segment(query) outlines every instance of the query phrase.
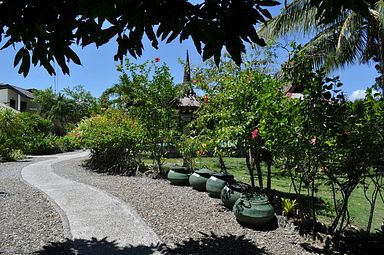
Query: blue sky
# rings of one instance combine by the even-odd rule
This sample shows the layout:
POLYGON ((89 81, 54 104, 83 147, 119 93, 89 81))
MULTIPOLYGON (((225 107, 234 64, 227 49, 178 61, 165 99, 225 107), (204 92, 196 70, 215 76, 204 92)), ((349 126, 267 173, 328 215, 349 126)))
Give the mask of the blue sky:
MULTIPOLYGON (((116 42, 112 41, 101 47, 97 48, 93 46, 89 46, 83 49, 79 47, 73 48, 80 58, 82 62, 82 66, 70 64, 70 76, 62 74, 60 68, 57 68, 56 84, 53 78, 40 66, 35 67, 31 66, 30 74, 25 78, 16 71, 19 70, 13 67, 13 60, 16 53, 16 49, 10 48, 0 51, 1 66, 0 71, 0 83, 6 83, 26 88, 32 88, 43 89, 48 88, 57 84, 58 90, 68 87, 72 87, 78 85, 82 85, 94 95, 98 97, 105 89, 118 82, 119 73, 116 70, 116 64, 113 59, 117 47, 116 42)), ((136 60, 129 56, 134 61, 141 63, 147 60, 152 60, 158 57, 169 66, 174 79, 175 83, 180 83, 183 78, 183 66, 180 64, 179 59, 185 60, 186 49, 189 50, 191 65, 202 65, 202 59, 195 49, 194 45, 190 40, 185 41, 181 44, 176 40, 170 44, 160 44, 159 50, 153 49, 148 41, 144 41, 144 51, 142 56, 136 60)), ((361 95, 366 88, 374 84, 374 80, 377 74, 373 66, 363 65, 355 65, 349 67, 344 70, 335 72, 334 75, 339 75, 344 84, 343 89, 348 95, 361 95)), ((281 7, 272 9, 272 15, 276 15, 281 7)), ((280 61, 284 60, 285 56, 281 56, 280 61)))
MULTIPOLYGON (((107 44, 97 48, 92 45, 83 49, 79 47, 72 47, 80 58, 82 62, 82 66, 70 64, 70 75, 63 75, 59 67, 56 68, 57 72, 56 78, 58 86, 58 90, 68 87, 72 87, 78 85, 82 85, 95 96, 99 96, 107 88, 118 82, 120 73, 115 70, 118 63, 114 61, 113 57, 117 49, 117 45, 113 40, 107 44)), ((136 60, 130 56, 128 56, 132 61, 141 63, 147 60, 152 60, 158 57, 170 67, 175 83, 180 83, 183 78, 183 67, 180 63, 179 59, 185 60, 186 50, 189 49, 190 61, 194 64, 198 64, 202 62, 201 58, 194 48, 193 43, 187 42, 181 44, 176 41, 168 45, 164 44, 157 50, 151 47, 150 43, 145 42, 145 49, 143 55, 136 60)), ((0 83, 7 83, 25 88, 32 88, 43 89, 51 87, 55 84, 54 77, 50 76, 43 67, 32 67, 27 77, 25 79, 22 74, 18 74, 18 69, 13 68, 13 61, 16 51, 10 48, 0 52, 0 57, 2 65, 0 72, 0 83)))

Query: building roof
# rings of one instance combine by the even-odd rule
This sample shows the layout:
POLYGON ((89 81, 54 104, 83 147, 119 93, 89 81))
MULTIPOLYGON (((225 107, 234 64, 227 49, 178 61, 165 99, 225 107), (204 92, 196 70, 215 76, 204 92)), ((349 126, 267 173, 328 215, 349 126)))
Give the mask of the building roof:
POLYGON ((3 89, 11 89, 15 91, 17 93, 28 98, 32 99, 36 98, 34 96, 29 90, 18 87, 13 85, 7 84, 0 84, 0 90, 3 89))
POLYGON ((196 94, 188 94, 180 99, 179 102, 178 106, 179 108, 182 107, 195 108, 199 108, 201 104, 200 103, 196 96, 196 94))

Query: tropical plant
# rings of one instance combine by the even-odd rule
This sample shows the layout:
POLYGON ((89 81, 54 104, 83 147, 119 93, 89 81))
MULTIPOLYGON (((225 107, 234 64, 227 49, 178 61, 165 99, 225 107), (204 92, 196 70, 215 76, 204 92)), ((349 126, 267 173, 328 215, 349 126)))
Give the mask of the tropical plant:
POLYGON ((88 118, 82 120, 77 129, 72 132, 78 137, 81 147, 91 150, 91 157, 87 164, 89 167, 98 171, 113 173, 117 174, 134 175, 143 167, 141 156, 143 149, 142 145, 147 133, 140 123, 128 115, 125 111, 109 109, 101 114, 88 118))
POLYGON ((132 63, 127 59, 124 66, 119 66, 118 70, 121 74, 119 83, 108 89, 103 93, 102 98, 108 98, 110 106, 123 110, 135 119, 139 121, 147 131, 147 136, 144 137, 143 144, 150 153, 154 161, 154 167, 159 173, 164 174, 162 167, 162 163, 168 145, 175 143, 175 138, 179 136, 178 129, 176 106, 177 89, 173 83, 173 79, 170 73, 169 67, 164 64, 161 65, 158 61, 146 62, 142 64, 136 64, 132 63))
POLYGON ((282 206, 282 210, 285 216, 290 217, 294 215, 295 209, 297 205, 296 199, 282 198, 281 197, 282 206))
POLYGON ((49 120, 42 117, 36 114, 26 112, 18 113, 7 110, 5 111, 0 111, 0 121, 2 124, 0 128, 0 156, 6 160, 11 160, 20 158, 20 155, 27 154, 50 154, 72 150, 77 147, 74 140, 68 137, 59 138, 51 134, 53 123, 49 120))
MULTIPOLYGON (((335 9, 331 19, 327 18, 326 22, 319 24, 319 10, 318 5, 314 5, 312 0, 294 0, 286 6, 281 13, 268 22, 261 30, 261 35, 272 38, 277 38, 287 34, 301 33, 312 38, 309 42, 305 44, 301 50, 316 68, 322 67, 328 70, 333 70, 356 62, 365 63, 372 60, 378 63, 376 67, 380 75, 380 79, 377 82, 384 96, 384 18, 383 13, 384 5, 384 1, 370 1, 367 9, 370 15, 367 17, 366 13, 360 12, 355 8, 349 9, 345 8, 335 9)), ((323 6, 320 8, 327 8, 323 6)))
POLYGON ((23 149, 24 145, 24 142, 22 138, 22 134, 24 129, 24 125, 18 117, 17 119, 17 113, 11 110, 5 109, 7 110, 0 110, 0 124, 1 122, 0 131, 0 156, 5 160, 10 160, 14 159, 13 152, 23 149))
MULTIPOLYGON (((312 71, 310 61, 301 51, 292 58, 290 63, 284 67, 282 73, 286 83, 301 85, 305 84, 302 99, 288 99, 281 101, 280 107, 271 107, 272 114, 264 114, 259 126, 260 134, 266 141, 265 146, 274 154, 275 158, 282 159, 283 167, 291 177, 292 185, 296 193, 299 206, 303 206, 301 194, 305 190, 310 198, 308 216, 316 221, 316 199, 317 187, 324 177, 333 193, 333 203, 336 214, 330 227, 331 231, 342 231, 349 223, 349 201, 352 193, 370 172, 377 167, 378 162, 383 162, 383 139, 381 135, 384 122, 382 118, 382 102, 374 98, 370 89, 367 93, 370 95, 361 103, 354 103, 345 101, 341 90, 342 85, 337 78, 327 78, 323 71, 312 71)), ((307 213, 300 209, 303 217, 307 213)))
POLYGON ((50 88, 43 90, 35 90, 34 93, 35 97, 34 102, 39 105, 39 114, 45 118, 49 119, 54 123, 53 132, 56 135, 63 136, 81 120, 81 118, 89 116, 97 108, 96 99, 80 85, 71 89, 67 87, 57 94, 50 88))
MULTIPOLYGON (((256 167, 260 187, 263 187, 262 175, 260 166, 261 160, 261 153, 263 150, 264 140, 258 134, 258 126, 263 116, 262 112, 266 110, 266 102, 274 102, 277 104, 282 97, 280 89, 281 85, 272 76, 259 71, 260 67, 258 65, 256 70, 249 66, 242 68, 235 66, 233 62, 222 62, 222 66, 216 69, 212 68, 198 72, 197 76, 200 84, 207 89, 209 100, 201 108, 198 112, 198 117, 193 124, 196 128, 200 143, 206 143, 217 156, 227 155, 237 149, 241 149, 246 158, 247 166, 250 173, 252 186, 255 187, 254 178, 254 171, 256 167)), ((269 169, 267 185, 270 189, 270 167, 269 169)))

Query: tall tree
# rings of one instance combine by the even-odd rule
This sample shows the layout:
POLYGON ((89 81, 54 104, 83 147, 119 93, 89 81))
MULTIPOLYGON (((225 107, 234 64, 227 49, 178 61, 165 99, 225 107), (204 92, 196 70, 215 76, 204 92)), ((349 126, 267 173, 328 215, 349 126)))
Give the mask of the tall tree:
POLYGON ((313 38, 308 43, 304 45, 301 51, 305 53, 315 67, 323 66, 328 70, 333 70, 357 62, 362 63, 366 63, 372 60, 378 63, 376 67, 380 75, 380 77, 377 82, 383 91, 384 81, 384 31, 383 26, 384 16, 383 1, 366 1, 370 16, 365 15, 365 12, 352 9, 341 8, 332 18, 322 19, 319 14, 323 7, 313 5, 314 0, 294 0, 286 6, 280 14, 268 22, 262 29, 261 35, 274 38, 293 33, 301 32, 313 38))
MULTIPOLYGON (((233 61, 227 61, 223 60, 218 69, 213 63, 205 68, 196 71, 197 85, 201 86, 207 90, 204 102, 202 106, 197 113, 198 116, 194 123, 197 135, 196 139, 207 146, 219 157, 226 154, 229 155, 233 152, 240 149, 245 156, 247 167, 249 171, 251 184, 255 186, 254 178, 257 173, 258 184, 260 188, 263 188, 263 176, 261 166, 262 161, 267 162, 267 190, 271 190, 271 171, 272 155, 265 147, 265 141, 259 134, 259 124, 266 112, 271 112, 271 109, 277 107, 283 96, 280 89, 282 85, 274 79, 272 75, 267 74, 267 70, 263 70, 267 62, 263 67, 263 60, 255 58, 242 67, 236 66, 233 61), (252 65, 259 62, 257 66, 252 65)), ((200 149, 208 149, 203 147, 200 149)))
POLYGON ((57 135, 63 135, 84 117, 89 116, 92 110, 96 109, 96 99, 80 85, 78 85, 71 89, 67 88, 63 89, 59 94, 55 94, 51 88, 44 90, 38 90, 34 91, 35 97, 34 101, 39 105, 39 112, 42 116, 51 120, 54 124, 54 133, 57 135))
POLYGON ((173 142, 177 128, 175 103, 178 89, 174 86, 173 79, 170 73, 169 67, 164 64, 160 65, 158 60, 141 64, 137 64, 131 63, 127 58, 125 65, 118 68, 121 74, 119 83, 108 89, 104 92, 102 97, 109 98, 109 104, 116 108, 125 110, 131 117, 140 122, 142 126, 146 129, 147 134, 143 141, 147 150, 151 153, 151 156, 154 160, 154 165, 160 174, 164 174, 162 167, 162 161, 166 152, 166 147, 173 142))

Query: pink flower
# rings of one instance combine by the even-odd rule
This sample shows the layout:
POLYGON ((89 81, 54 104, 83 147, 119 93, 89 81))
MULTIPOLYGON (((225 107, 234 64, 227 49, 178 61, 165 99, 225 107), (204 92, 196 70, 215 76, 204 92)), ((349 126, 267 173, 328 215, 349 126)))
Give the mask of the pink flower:
POLYGON ((310 140, 310 144, 315 145, 317 144, 317 137, 315 136, 311 136, 310 140))
POLYGON ((252 139, 257 139, 259 134, 259 129, 258 128, 254 129, 251 133, 252 139))
POLYGON ((160 58, 158 57, 156 57, 155 60, 155 62, 160 62, 160 58))
POLYGON ((198 81, 199 80, 195 79, 193 81, 194 84, 198 83, 198 81))

